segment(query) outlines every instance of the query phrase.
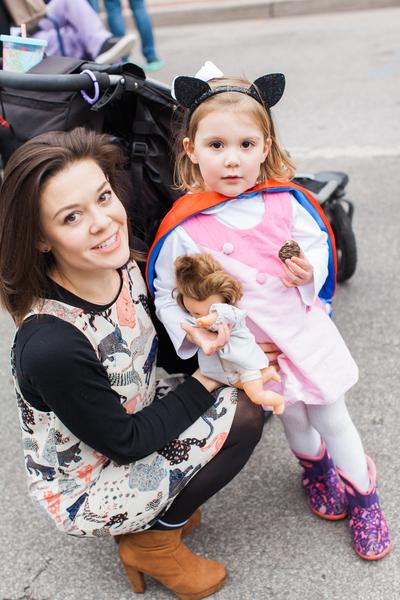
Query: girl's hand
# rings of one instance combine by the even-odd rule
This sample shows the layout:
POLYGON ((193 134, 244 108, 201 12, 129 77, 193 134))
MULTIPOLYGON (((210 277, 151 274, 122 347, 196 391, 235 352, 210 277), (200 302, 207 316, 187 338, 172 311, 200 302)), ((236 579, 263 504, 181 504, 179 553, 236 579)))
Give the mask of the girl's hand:
POLYGON ((199 369, 197 369, 192 375, 192 377, 198 380, 207 390, 207 391, 211 393, 223 385, 221 383, 207 377, 201 373, 199 369))
POLYGON ((286 277, 282 277, 281 279, 284 285, 289 288, 309 284, 313 279, 313 267, 305 256, 303 251, 301 249, 299 257, 292 257, 291 259, 287 259, 283 265, 283 267, 286 273, 286 277))
POLYGON ((218 332, 212 332, 205 329, 193 327, 187 322, 181 322, 181 328, 186 332, 188 340, 192 343, 200 347, 204 353, 209 356, 212 355, 223 347, 229 341, 230 335, 230 330, 228 324, 223 324, 219 327, 218 332))
POLYGON ((281 352, 280 350, 275 344, 271 342, 272 343, 262 343, 258 344, 259 346, 263 351, 266 355, 269 362, 269 366, 274 366, 276 370, 280 369, 277 359, 278 355, 282 353, 281 352))

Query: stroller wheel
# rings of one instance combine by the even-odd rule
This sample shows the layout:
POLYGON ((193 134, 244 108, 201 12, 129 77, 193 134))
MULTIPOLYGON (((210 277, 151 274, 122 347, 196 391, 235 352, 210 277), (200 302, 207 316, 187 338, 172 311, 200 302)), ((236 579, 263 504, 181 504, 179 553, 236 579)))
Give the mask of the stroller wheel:
POLYGON ((350 278, 354 273, 356 269, 357 259, 357 252, 355 236, 351 224, 351 219, 341 203, 335 202, 331 207, 330 214, 331 212, 331 226, 335 237, 336 245, 338 269, 337 276, 337 281, 340 283, 350 278))

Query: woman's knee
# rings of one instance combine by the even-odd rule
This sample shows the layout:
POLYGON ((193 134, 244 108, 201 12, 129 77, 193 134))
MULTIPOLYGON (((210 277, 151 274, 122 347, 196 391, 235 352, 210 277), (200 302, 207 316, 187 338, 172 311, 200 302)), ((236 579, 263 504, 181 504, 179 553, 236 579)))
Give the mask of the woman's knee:
POLYGON ((261 406, 255 404, 248 398, 244 392, 238 391, 237 406, 235 416, 232 427, 233 431, 238 433, 237 438, 247 442, 247 443, 252 442, 255 446, 259 441, 261 437, 265 420, 265 413, 261 406))

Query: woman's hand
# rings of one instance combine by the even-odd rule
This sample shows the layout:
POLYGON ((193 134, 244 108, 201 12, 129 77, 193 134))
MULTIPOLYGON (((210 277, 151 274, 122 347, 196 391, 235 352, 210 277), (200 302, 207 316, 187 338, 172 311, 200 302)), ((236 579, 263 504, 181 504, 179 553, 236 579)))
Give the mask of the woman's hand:
POLYGON ((309 284, 313 279, 313 267, 305 256, 303 251, 301 249, 299 258, 294 256, 293 258, 284 260, 283 267, 286 273, 286 277, 282 277, 281 279, 284 285, 289 288, 309 284))
POLYGON ((281 352, 277 346, 273 343, 272 342, 270 343, 262 343, 258 344, 261 349, 263 350, 267 357, 270 366, 274 366, 278 371, 280 367, 277 361, 277 359, 278 355, 282 353, 281 352))
POLYGON ((211 393, 223 385, 221 383, 207 377, 201 373, 199 369, 197 369, 192 375, 192 377, 198 380, 207 390, 207 391, 211 393))
POLYGON ((181 322, 181 328, 186 332, 188 340, 192 343, 200 347, 204 353, 209 356, 221 349, 229 341, 230 335, 230 330, 228 324, 223 324, 219 327, 218 332, 212 332, 202 328, 195 327, 186 322, 181 322))

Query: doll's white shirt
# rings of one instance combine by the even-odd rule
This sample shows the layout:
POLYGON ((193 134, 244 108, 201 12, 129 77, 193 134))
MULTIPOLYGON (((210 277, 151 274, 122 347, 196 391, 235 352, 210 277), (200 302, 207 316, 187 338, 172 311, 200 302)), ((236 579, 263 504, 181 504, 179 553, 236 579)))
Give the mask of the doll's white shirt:
MULTIPOLYGON (((183 227, 179 226, 167 237, 162 247, 155 266, 155 277, 154 281, 156 314, 166 328, 177 353, 181 358, 186 359, 194 355, 198 348, 187 340, 185 332, 181 329, 180 324, 187 315, 176 302, 172 293, 176 285, 174 270, 174 261, 179 256, 197 254, 202 251, 194 240, 190 237, 183 227)), ((297 287, 305 305, 312 305, 326 279, 328 272, 328 260, 329 254, 327 240, 327 234, 321 230, 311 215, 295 199, 291 199, 292 209, 292 239, 299 244, 314 270, 313 281, 306 285, 297 287)), ((214 214, 219 221, 227 226, 239 229, 247 229, 257 226, 263 218, 265 209, 264 199, 261 194, 250 199, 234 199, 203 212, 209 214, 214 214)))

